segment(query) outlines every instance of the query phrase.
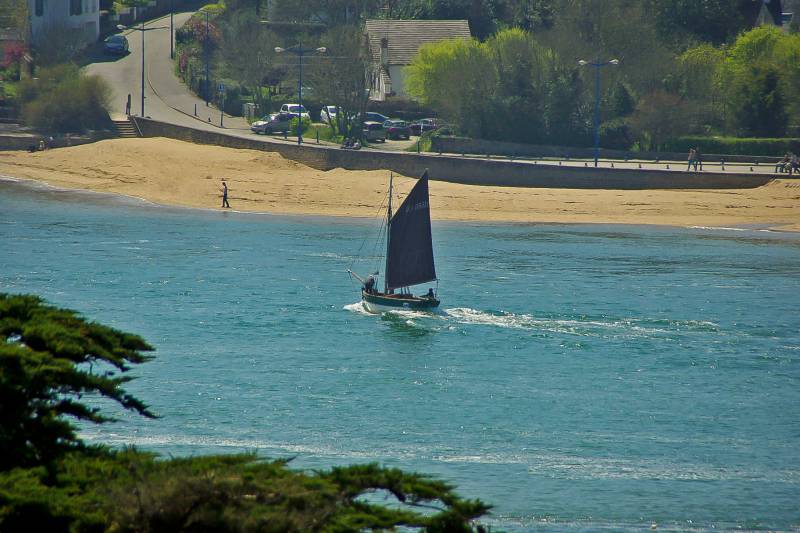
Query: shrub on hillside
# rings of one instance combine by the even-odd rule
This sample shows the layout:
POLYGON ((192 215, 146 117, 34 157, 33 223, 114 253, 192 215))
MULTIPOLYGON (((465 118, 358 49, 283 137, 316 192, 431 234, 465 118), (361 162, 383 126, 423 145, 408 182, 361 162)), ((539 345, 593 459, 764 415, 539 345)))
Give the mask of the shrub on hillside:
POLYGON ((64 133, 73 132, 81 132, 91 129, 103 129, 110 126, 110 118, 108 112, 111 95, 111 90, 107 83, 97 76, 91 76, 81 73, 75 65, 66 64, 40 70, 38 78, 25 80, 20 84, 19 95, 23 120, 26 124, 45 131, 64 133))

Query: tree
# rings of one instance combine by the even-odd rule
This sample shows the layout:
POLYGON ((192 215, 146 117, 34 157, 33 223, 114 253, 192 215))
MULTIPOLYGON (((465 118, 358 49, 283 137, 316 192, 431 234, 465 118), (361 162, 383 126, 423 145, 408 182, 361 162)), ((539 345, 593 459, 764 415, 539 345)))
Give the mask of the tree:
POLYGON ((520 29, 510 29, 499 32, 485 42, 453 40, 423 46, 407 70, 407 85, 409 93, 440 111, 443 117, 453 123, 466 135, 491 139, 524 142, 576 143, 584 140, 585 126, 582 94, 585 90, 577 72, 577 64, 565 65, 555 51, 538 43, 531 34, 520 29))
POLYGON ((274 49, 278 42, 277 36, 262 24, 255 9, 230 10, 225 22, 221 27, 223 36, 220 54, 225 76, 235 80, 248 89, 255 96, 255 102, 263 112, 270 111, 270 98, 268 93, 264 95, 264 86, 269 84, 275 67, 273 60, 275 56, 274 49))
POLYGON ((369 79, 372 70, 371 63, 363 32, 356 26, 341 26, 330 30, 321 37, 320 43, 328 49, 326 54, 315 57, 310 69, 311 82, 317 98, 325 105, 334 105, 338 107, 336 118, 332 126, 337 134, 345 137, 362 138, 359 116, 365 112, 368 99, 369 79))
POLYGON ((786 128, 786 124, 800 119, 800 94, 795 88, 800 79, 800 35, 786 35, 779 28, 763 26, 740 35, 724 54, 724 59, 720 62, 717 73, 720 90, 724 94, 725 113, 729 127, 749 135, 782 135, 786 128))
POLYGON ((752 66, 744 75, 739 77, 735 86, 730 92, 732 113, 731 118, 733 126, 744 136, 767 137, 781 137, 785 135, 788 119, 785 107, 785 100, 780 84, 780 72, 773 66, 752 66))
POLYGON ((655 15, 655 22, 662 37, 680 47, 682 43, 691 42, 692 38, 705 42, 719 44, 729 41, 749 26, 757 14, 762 3, 749 0, 646 0, 647 10, 655 15))
POLYGON ((213 531, 234 533, 391 530, 398 527, 422 528, 433 533, 482 531, 472 523, 491 509, 481 501, 459 498, 452 485, 429 476, 371 464, 336 467, 326 471, 291 471, 286 460, 262 460, 252 454, 159 459, 153 454, 132 449, 86 448, 76 436, 74 427, 64 416, 100 424, 111 419, 80 400, 83 394, 99 395, 147 417, 153 416, 141 401, 126 393, 120 386, 131 379, 120 374, 150 358, 141 352, 153 350, 141 337, 87 321, 72 311, 51 307, 35 296, 0 294, 0 450, 0 530, 9 531, 213 531), (388 503, 380 504, 365 497, 374 493, 383 494, 388 503))
POLYGON ((641 148, 658 151, 667 140, 690 131, 691 112, 688 104, 677 95, 660 90, 647 95, 640 100, 634 113, 629 120, 632 132, 637 139, 641 148))
POLYGON ((84 319, 73 311, 60 309, 46 305, 35 296, 0 294, 0 386, 0 450, 0 471, 19 466, 49 465, 68 450, 82 447, 83 443, 76 434, 76 427, 64 417, 101 424, 113 419, 81 401, 83 395, 98 395, 112 400, 121 406, 147 417, 154 416, 141 401, 125 392, 121 386, 132 378, 121 374, 128 371, 131 364, 139 364, 150 359, 141 352, 153 350, 143 339, 84 319))

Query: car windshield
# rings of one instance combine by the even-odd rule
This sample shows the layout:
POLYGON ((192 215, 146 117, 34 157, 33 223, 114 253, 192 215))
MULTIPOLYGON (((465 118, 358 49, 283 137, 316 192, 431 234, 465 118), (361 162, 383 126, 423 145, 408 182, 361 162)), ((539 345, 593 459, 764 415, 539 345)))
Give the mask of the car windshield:
POLYGON ((329 114, 335 114, 336 112, 336 107, 334 106, 328 106, 327 109, 329 114))
POLYGON ((302 112, 302 113, 306 112, 306 110, 304 106, 292 105, 289 108, 290 112, 302 112))
POLYGON ((111 36, 106 39, 107 44, 108 43, 117 44, 122 44, 124 41, 124 37, 120 36, 111 36))

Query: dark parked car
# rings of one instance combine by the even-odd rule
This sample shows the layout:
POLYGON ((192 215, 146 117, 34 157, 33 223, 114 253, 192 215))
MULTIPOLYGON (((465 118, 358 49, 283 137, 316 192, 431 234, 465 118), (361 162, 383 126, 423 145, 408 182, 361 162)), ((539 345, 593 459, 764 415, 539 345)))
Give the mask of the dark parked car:
POLYGON ((386 131, 386 134, 389 139, 409 139, 411 134, 411 130, 406 122, 401 120, 391 119, 384 122, 383 126, 386 131))
POLYGON ((390 118, 379 113, 373 112, 365 112, 363 119, 365 121, 370 121, 382 123, 386 122, 390 118))
POLYGON ((284 132, 289 131, 291 120, 295 115, 287 113, 279 113, 265 116, 251 124, 251 131, 258 134, 259 133, 264 134, 278 132, 284 132))
POLYGON ((121 35, 114 35, 107 37, 104 41, 104 45, 103 47, 104 53, 116 55, 124 55, 128 53, 129 49, 129 44, 127 38, 121 35))
POLYGON ((386 142, 386 131, 381 123, 372 121, 367 121, 363 123, 363 134, 365 139, 370 142, 377 141, 386 142))
POLYGON ((413 123, 409 124, 409 126, 413 135, 420 135, 425 132, 435 130, 439 128, 439 123, 437 119, 431 118, 425 118, 413 123))

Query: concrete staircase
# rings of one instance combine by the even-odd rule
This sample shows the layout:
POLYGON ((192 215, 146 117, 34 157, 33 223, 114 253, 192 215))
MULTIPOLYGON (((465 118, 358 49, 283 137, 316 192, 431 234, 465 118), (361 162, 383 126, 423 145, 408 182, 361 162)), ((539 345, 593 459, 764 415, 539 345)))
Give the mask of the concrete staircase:
POLYGON ((133 122, 126 118, 122 120, 113 120, 114 126, 115 129, 119 138, 136 138, 140 136, 138 131, 136 127, 133 122))

